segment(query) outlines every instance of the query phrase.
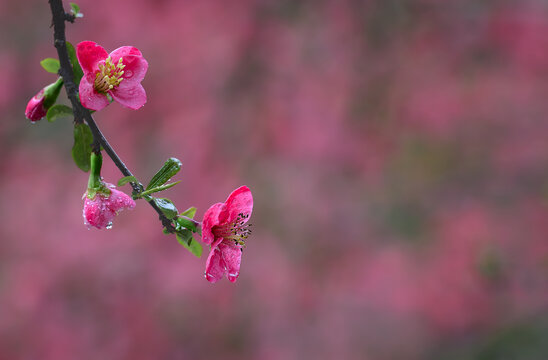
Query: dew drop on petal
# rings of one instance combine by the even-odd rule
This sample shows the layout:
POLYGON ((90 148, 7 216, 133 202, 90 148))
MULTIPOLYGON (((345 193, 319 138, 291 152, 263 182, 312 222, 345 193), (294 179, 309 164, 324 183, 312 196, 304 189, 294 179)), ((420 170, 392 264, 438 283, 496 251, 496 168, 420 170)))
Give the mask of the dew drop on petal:
POLYGON ((113 227, 113 223, 111 222, 110 222, 106 225, 106 229, 111 229, 113 227))
POLYGON ((125 70, 124 73, 125 77, 124 75, 124 78, 129 78, 133 76, 133 72, 130 70, 125 70))

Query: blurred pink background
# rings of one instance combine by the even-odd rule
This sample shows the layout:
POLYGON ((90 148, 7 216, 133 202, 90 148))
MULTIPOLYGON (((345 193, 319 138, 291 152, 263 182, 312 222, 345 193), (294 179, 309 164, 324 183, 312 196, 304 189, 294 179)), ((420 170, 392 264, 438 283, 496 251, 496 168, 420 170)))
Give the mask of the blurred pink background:
MULTIPOLYGON (((195 258, 162 230, 153 209, 140 201, 134 211, 120 214, 111 230, 88 230, 83 224, 81 199, 88 177, 71 162, 72 126, 70 119, 31 124, 23 117, 27 100, 56 77, 41 70, 39 60, 56 56, 47 1, 1 1, 0 6, 0 173, 0 359, 398 359, 548 359, 548 247, 548 5, 542 1, 325 0, 321 1, 260 0, 216 1, 77 0, 85 16, 67 27, 67 37, 73 44, 92 39, 110 51, 122 45, 134 45, 141 50, 151 66, 143 83, 149 100, 139 112, 113 104, 94 117, 123 160, 144 183, 170 155, 182 159, 181 184, 165 193, 182 210, 195 204, 200 218, 210 204, 225 200, 230 191, 245 183, 254 193, 253 233, 244 252, 241 275, 235 285, 225 280, 212 285, 202 277, 206 256, 195 258)), ((113 183, 122 177, 109 160, 105 161, 104 177, 113 183)))

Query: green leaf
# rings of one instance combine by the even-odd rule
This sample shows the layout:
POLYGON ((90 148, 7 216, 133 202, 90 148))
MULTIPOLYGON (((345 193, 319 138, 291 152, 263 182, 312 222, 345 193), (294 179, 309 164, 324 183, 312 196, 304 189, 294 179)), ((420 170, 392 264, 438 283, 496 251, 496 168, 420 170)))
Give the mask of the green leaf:
POLYGON ((164 198, 153 198, 153 200, 156 204, 162 211, 167 218, 171 220, 177 216, 178 211, 173 202, 168 199, 164 198))
POLYGON ((185 217, 178 217, 176 220, 176 228, 179 229, 184 228, 189 230, 193 232, 197 232, 197 228, 194 222, 189 219, 185 217))
POLYGON ((83 77, 83 72, 77 58, 75 49, 73 45, 69 42, 66 42, 69 58, 72 65, 75 85, 78 86, 82 77, 83 77))
POLYGON ((138 183, 138 180, 133 176, 127 176, 122 178, 117 182, 118 187, 120 187, 130 182, 138 183))
POLYGON ((176 235, 178 242, 184 247, 197 257, 201 256, 203 250, 201 244, 194 239, 193 240, 192 234, 193 233, 188 230, 177 231, 176 235))
POLYGON ((189 208, 180 214, 180 215, 185 216, 192 219, 194 218, 196 212, 196 208, 195 207, 191 207, 189 208))
POLYGON ((45 58, 47 59, 43 59, 40 63, 43 68, 48 72, 52 73, 57 74, 60 68, 60 65, 59 60, 52 58, 45 58))
POLYGON ((180 183, 180 181, 178 181, 176 182, 159 186, 152 188, 149 189, 144 191, 137 196, 142 197, 143 197, 150 194, 166 190, 180 183))
POLYGON ((88 125, 83 123, 79 124, 76 124, 74 128, 74 144, 72 150, 72 156, 76 164, 79 168, 85 172, 88 172, 90 169, 90 158, 92 150, 93 135, 88 125))
POLYGON ((71 107, 64 105, 60 104, 56 104, 51 107, 47 112, 46 117, 49 122, 52 122, 58 119, 58 118, 69 117, 73 116, 73 110, 71 107))
POLYGON ((153 177, 145 189, 147 190, 158 187, 164 184, 170 180, 181 168, 182 164, 177 158, 171 158, 166 161, 162 167, 153 177))
POLYGON ((84 14, 80 13, 80 7, 76 4, 71 2, 70 4, 71 8, 71 12, 76 16, 74 17, 83 17, 83 15, 84 14))

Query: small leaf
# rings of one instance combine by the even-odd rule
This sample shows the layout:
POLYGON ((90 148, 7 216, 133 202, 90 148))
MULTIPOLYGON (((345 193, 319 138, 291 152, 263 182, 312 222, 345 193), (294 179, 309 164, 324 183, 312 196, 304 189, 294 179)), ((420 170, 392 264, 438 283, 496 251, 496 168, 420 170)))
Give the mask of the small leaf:
POLYGON ((72 156, 76 164, 79 168, 85 172, 88 172, 90 169, 90 158, 92 150, 91 145, 93 141, 93 136, 91 131, 88 125, 84 123, 76 124, 74 128, 74 144, 72 150, 72 156))
POLYGON ((75 14, 80 12, 80 7, 75 3, 71 2, 70 4, 72 12, 75 13, 75 14))
POLYGON ((180 183, 180 181, 178 181, 176 182, 159 186, 152 188, 149 189, 144 191, 137 196, 142 197, 143 197, 150 194, 166 190, 180 183))
POLYGON ((196 208, 194 207, 190 207, 182 213, 179 215, 185 216, 192 219, 194 218, 196 212, 196 208))
POLYGON ((80 7, 76 4, 71 2, 70 4, 71 8, 71 12, 76 16, 74 17, 83 17, 83 15, 84 14, 80 13, 80 7))
POLYGON ((147 190, 158 187, 164 184, 170 180, 181 168, 182 164, 177 158, 171 158, 166 161, 162 167, 153 177, 145 189, 147 190))
POLYGON ((69 42, 66 42, 68 55, 73 68, 74 82, 77 88, 80 82, 80 81, 83 76, 83 72, 77 58, 75 49, 73 45, 69 42))
POLYGON ((40 63, 41 65, 47 72, 57 74, 60 68, 60 65, 59 60, 52 58, 45 58, 47 59, 43 59, 40 63))
POLYGON ((73 116, 73 110, 71 107, 64 105, 60 104, 56 104, 51 107, 47 112, 46 117, 49 122, 52 122, 58 119, 58 118, 69 117, 73 116))
POLYGON ((177 216, 178 211, 173 202, 168 199, 162 198, 153 198, 153 200, 156 204, 162 211, 167 218, 171 220, 177 216))
POLYGON ((138 183, 138 180, 133 176, 127 176, 122 178, 117 182, 118 187, 124 186, 126 184, 130 182, 138 183))
POLYGON ((187 218, 183 217, 178 217, 176 220, 176 225, 177 229, 180 229, 181 227, 189 230, 193 232, 196 232, 197 230, 195 223, 187 218))
POLYGON ((177 231, 176 235, 178 242, 184 247, 197 257, 201 256, 203 250, 201 244, 194 239, 193 240, 192 233, 188 230, 177 231))

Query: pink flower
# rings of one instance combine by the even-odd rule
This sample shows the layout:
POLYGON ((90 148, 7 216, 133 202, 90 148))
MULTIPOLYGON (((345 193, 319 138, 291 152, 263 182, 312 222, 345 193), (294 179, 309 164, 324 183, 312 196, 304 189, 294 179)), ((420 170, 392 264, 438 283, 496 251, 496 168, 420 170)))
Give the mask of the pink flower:
POLYGON ((232 192, 224 203, 218 203, 211 206, 204 215, 202 226, 202 241, 207 244, 211 244, 211 250, 206 263, 205 277, 209 281, 213 283, 219 280, 226 275, 231 282, 235 282, 239 275, 242 251, 245 240, 250 235, 251 231, 247 222, 252 212, 253 204, 253 200, 250 188, 243 186, 232 192))
POLYGON ((147 62, 137 48, 129 46, 124 46, 117 49, 108 54, 104 48, 92 41, 82 41, 77 46, 77 57, 84 74, 79 85, 80 100, 83 106, 92 110, 101 110, 109 104, 108 94, 115 100, 124 106, 136 110, 143 106, 147 100, 145 91, 140 82, 144 79, 148 66, 147 62))
POLYGON ((93 226, 99 229, 110 228, 115 217, 119 212, 125 209, 133 209, 136 205, 134 200, 126 194, 114 188, 114 185, 107 183, 105 188, 109 193, 101 191, 96 192, 94 196, 90 198, 86 191, 83 211, 84 223, 90 228, 93 226))

